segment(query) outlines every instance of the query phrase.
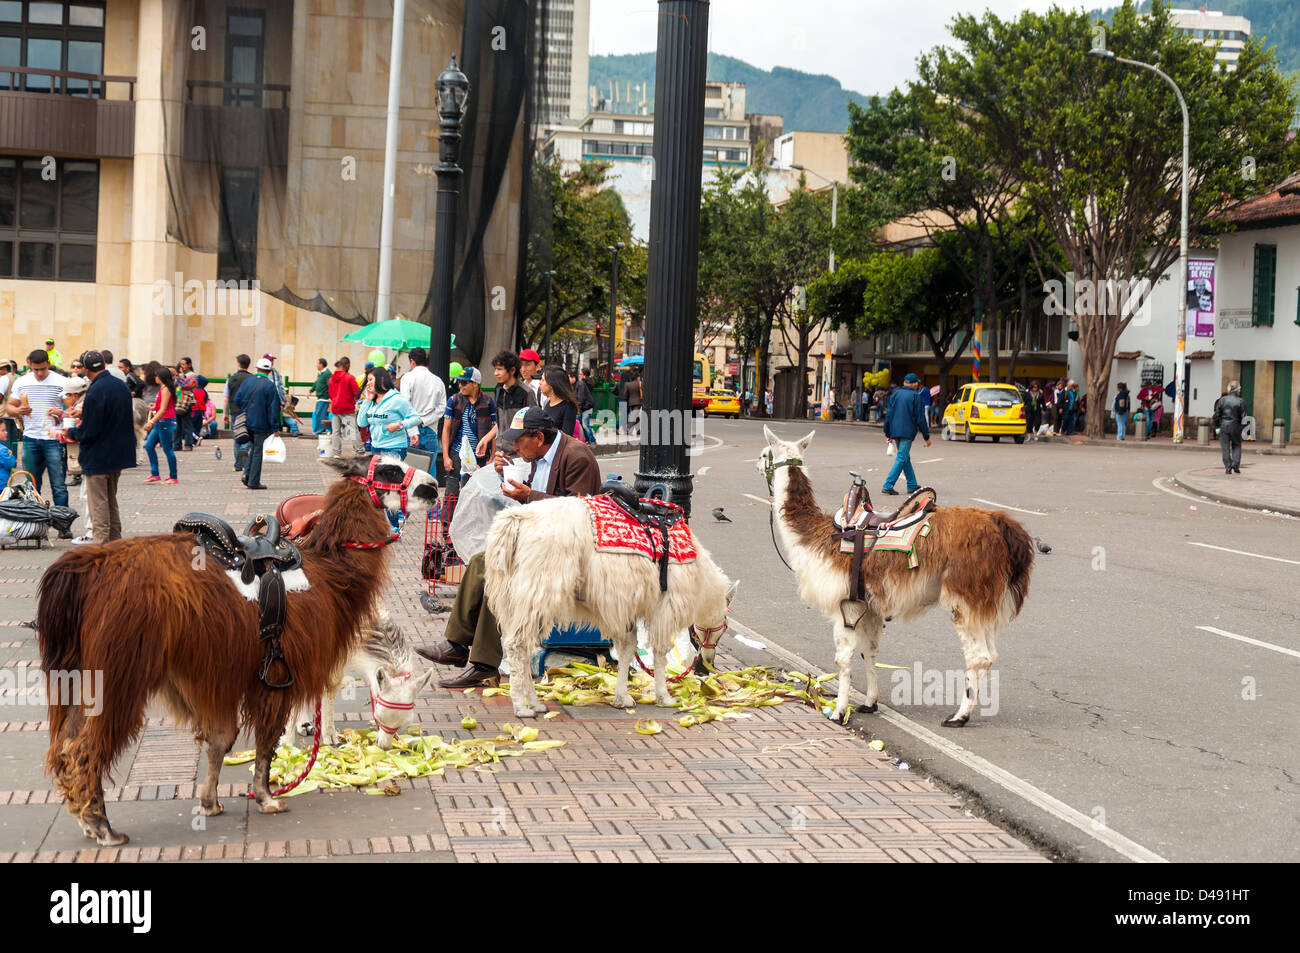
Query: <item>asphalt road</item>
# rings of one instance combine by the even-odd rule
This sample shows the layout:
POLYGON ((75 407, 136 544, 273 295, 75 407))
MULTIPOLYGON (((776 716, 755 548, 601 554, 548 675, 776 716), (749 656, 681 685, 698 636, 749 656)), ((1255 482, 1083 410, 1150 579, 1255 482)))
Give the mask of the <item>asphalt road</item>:
MULTIPOLYGON (((982 810, 1061 857, 1085 860, 1137 860, 1143 849, 1170 861, 1297 861, 1300 853, 1300 520, 1250 513, 1163 491, 1152 483, 1194 464, 1185 453, 984 441, 973 445, 937 440, 913 452, 921 484, 936 487, 941 505, 1004 506, 1030 530, 1054 548, 1037 557, 1025 609, 998 640, 996 713, 977 714, 964 729, 940 727, 957 700, 910 697, 911 672, 880 670, 881 701, 902 718, 856 714, 850 724, 943 783, 971 794, 982 810), (928 742, 914 724, 960 747, 928 742), (1135 846, 1117 850, 1111 832, 1135 846)), ((764 445, 761 422, 708 419, 692 459, 696 475, 692 527, 728 574, 742 581, 733 612, 769 649, 736 646, 747 661, 774 664, 778 647, 825 671, 834 671, 830 623, 800 602, 794 579, 778 558, 770 536, 766 487, 754 461, 764 445), (708 514, 719 505, 734 522, 718 525, 708 514)), ((848 470, 866 471, 875 501, 888 463, 880 431, 839 424, 777 422, 772 430, 789 440, 818 429, 806 459, 822 508, 834 510, 850 481, 848 470)), ((879 658, 881 664, 947 672, 962 669, 961 649, 946 612, 939 606, 917 621, 887 625, 879 658)), ((637 459, 629 454, 602 459, 602 469, 632 478, 637 459)), ((861 661, 854 672, 854 689, 865 687, 861 661)))

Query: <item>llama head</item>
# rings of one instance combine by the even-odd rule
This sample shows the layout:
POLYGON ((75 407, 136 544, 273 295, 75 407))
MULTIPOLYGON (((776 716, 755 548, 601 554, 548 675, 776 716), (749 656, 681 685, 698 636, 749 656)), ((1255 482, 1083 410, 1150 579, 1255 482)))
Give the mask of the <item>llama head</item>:
POLYGON ((417 721, 414 709, 414 700, 429 684, 437 672, 431 668, 418 675, 410 671, 398 672, 392 665, 384 664, 375 670, 371 687, 372 702, 377 731, 377 746, 387 751, 398 733, 417 721))
POLYGON ((761 452, 757 461, 757 470, 765 476, 770 484, 776 467, 786 461, 797 462, 802 465, 805 452, 816 432, 811 430, 804 438, 794 442, 782 440, 765 425, 764 432, 768 445, 761 452))
MULTIPOLYGON (((413 474, 407 487, 407 515, 414 516, 428 511, 438 497, 438 484, 436 478, 420 468, 414 467, 394 455, 381 453, 374 456, 364 456, 349 458, 321 457, 321 463, 341 473, 345 479, 368 477, 372 460, 376 461, 373 477, 376 483, 391 486, 401 486, 409 473, 413 474)), ((399 490, 377 488, 376 491, 384 508, 394 513, 401 512, 401 494, 399 490)))
POLYGON ((710 599, 701 606, 694 623, 694 633, 699 645, 700 658, 708 667, 712 668, 718 646, 725 635, 728 627, 727 615, 730 611, 730 605, 739 586, 739 580, 728 583, 723 576, 722 581, 725 585, 722 600, 710 599))

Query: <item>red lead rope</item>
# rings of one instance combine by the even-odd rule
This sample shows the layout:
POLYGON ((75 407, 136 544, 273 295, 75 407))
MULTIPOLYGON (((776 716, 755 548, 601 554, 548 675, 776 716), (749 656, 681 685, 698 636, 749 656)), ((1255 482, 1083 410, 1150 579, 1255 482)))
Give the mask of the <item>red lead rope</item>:
MULTIPOLYGON (((725 633, 727 626, 725 621, 721 626, 705 629, 699 643, 701 648, 716 648, 721 636, 717 639, 710 638, 716 633, 725 633)), ((676 676, 668 677, 666 682, 675 683, 693 671, 696 663, 700 661, 702 655, 698 652, 690 664, 680 673, 676 676)), ((653 677, 653 671, 644 664, 639 655, 634 651, 634 658, 643 672, 653 677)), ((695 634, 695 626, 690 626, 690 633, 695 634)))
POLYGON ((400 534, 394 532, 389 538, 383 541, 370 543, 346 541, 342 544, 347 548, 362 549, 375 549, 384 547, 400 539, 400 534))
MULTIPOLYGON (((318 699, 315 709, 314 728, 314 742, 308 765, 291 783, 276 790, 271 793, 271 797, 278 797, 287 793, 297 787, 308 775, 316 762, 321 739, 321 705, 318 699)), ((254 792, 250 791, 246 796, 250 798, 255 798, 254 792)))

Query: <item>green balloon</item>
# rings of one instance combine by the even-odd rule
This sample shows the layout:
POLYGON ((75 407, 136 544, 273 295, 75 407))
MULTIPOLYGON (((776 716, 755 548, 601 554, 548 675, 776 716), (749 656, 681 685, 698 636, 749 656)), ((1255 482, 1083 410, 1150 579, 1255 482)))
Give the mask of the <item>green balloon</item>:
POLYGON ((371 350, 367 360, 377 366, 383 366, 387 363, 385 355, 383 351, 379 349, 371 350))
POLYGON ((461 364, 457 362, 452 362, 449 369, 451 378, 459 377, 463 372, 463 368, 461 364))

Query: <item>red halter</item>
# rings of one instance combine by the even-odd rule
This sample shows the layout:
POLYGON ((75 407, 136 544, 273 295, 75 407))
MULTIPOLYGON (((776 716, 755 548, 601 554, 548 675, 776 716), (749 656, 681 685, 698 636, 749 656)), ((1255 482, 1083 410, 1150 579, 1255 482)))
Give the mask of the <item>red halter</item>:
MULTIPOLYGON (((388 727, 377 717, 376 708, 401 711, 414 709, 414 702, 402 704, 393 702, 383 698, 381 693, 373 693, 371 698, 372 718, 375 722, 380 733, 396 735, 400 729, 388 727)), ((408 672, 393 676, 394 679, 401 679, 410 677, 412 673, 408 672)))
POLYGON ((354 481, 364 486, 368 491, 375 507, 383 510, 384 506, 380 499, 378 490, 400 492, 400 510, 403 515, 407 515, 407 489, 412 481, 415 473, 413 468, 407 469, 401 484, 397 484, 380 482, 375 479, 375 471, 380 459, 379 456, 373 456, 370 462, 369 469, 366 477, 349 477, 354 481))

